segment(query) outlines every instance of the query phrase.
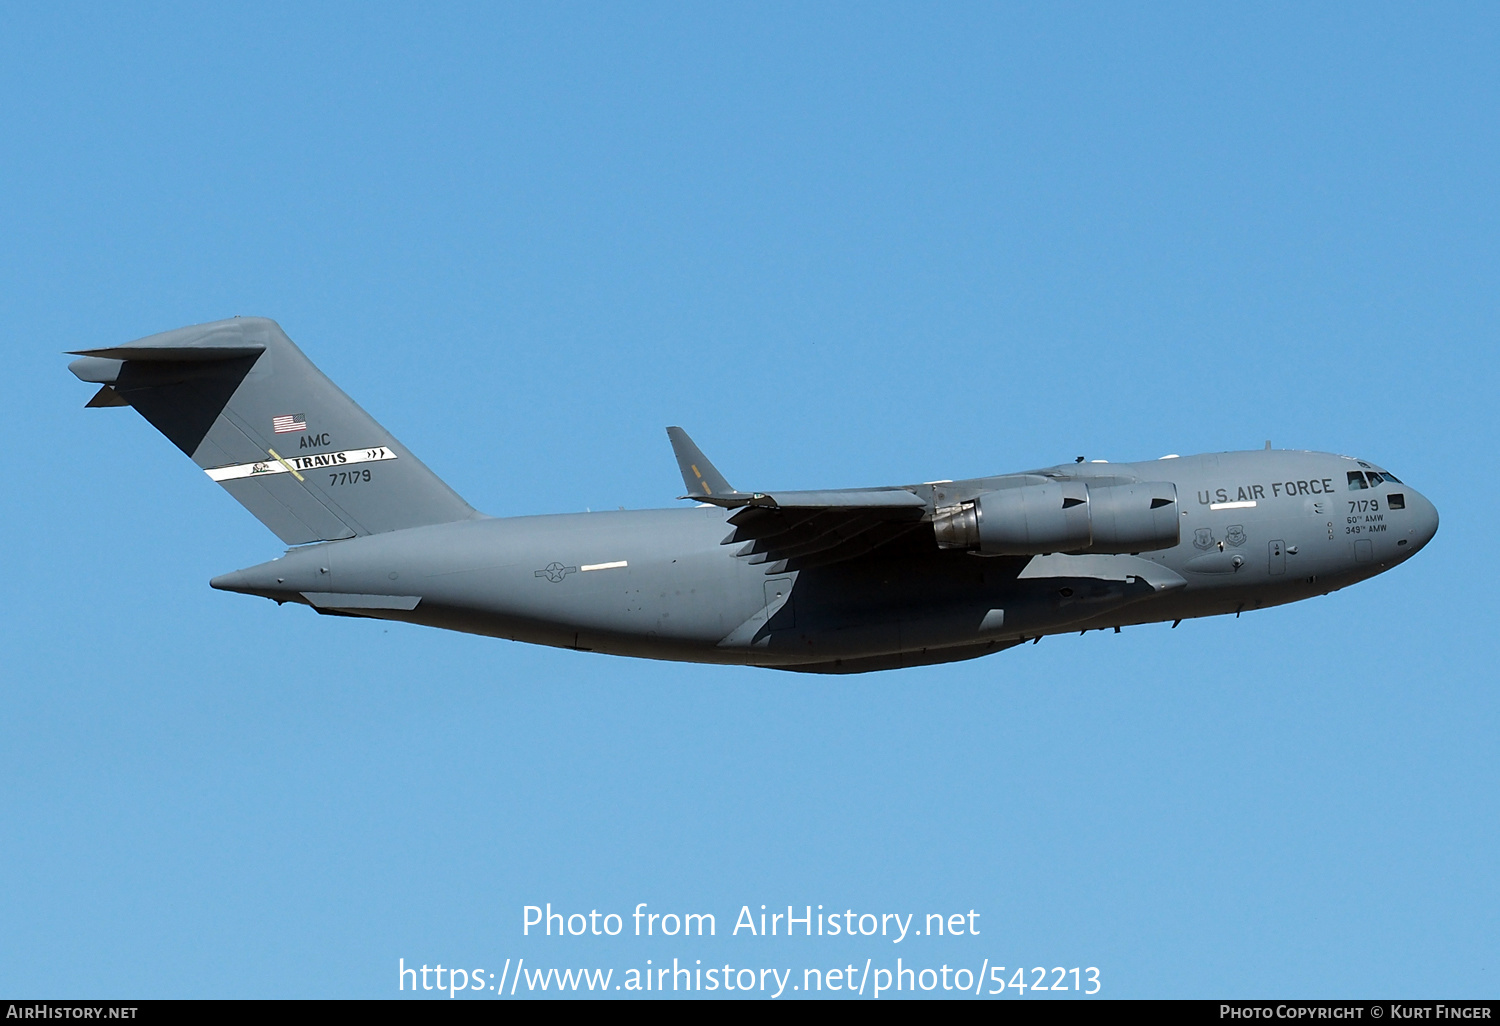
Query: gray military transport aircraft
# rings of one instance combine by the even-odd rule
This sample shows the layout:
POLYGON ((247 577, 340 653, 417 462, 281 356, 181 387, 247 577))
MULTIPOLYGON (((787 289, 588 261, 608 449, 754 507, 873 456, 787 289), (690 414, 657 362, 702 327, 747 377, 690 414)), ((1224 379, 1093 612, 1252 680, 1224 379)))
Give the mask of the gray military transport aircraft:
POLYGON ((669 509, 493 518, 477 512, 310 363, 272 319, 242 317, 173 330, 119 346, 74 353, 73 374, 101 387, 88 407, 131 405, 291 548, 281 558, 213 578, 211 587, 311 606, 318 613, 395 620, 559 647, 632 656, 828 673, 873 671, 975 658, 1053 634, 1240 612, 1324 594, 1381 573, 1423 548, 1439 526, 1434 504, 1378 465, 1343 455, 1264 449, 1124 463, 1085 462, 969 480, 817 491, 742 491, 733 487, 679 427, 667 428, 693 507, 669 509))

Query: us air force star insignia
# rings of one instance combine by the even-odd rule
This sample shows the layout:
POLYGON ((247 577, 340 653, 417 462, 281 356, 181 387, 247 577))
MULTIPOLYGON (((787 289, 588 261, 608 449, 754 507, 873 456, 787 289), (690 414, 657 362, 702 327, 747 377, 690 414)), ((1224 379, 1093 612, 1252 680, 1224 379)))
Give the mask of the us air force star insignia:
POLYGON ((535 577, 546 577, 551 583, 559 583, 563 581, 566 575, 575 572, 578 567, 566 566, 559 562, 555 561, 550 563, 544 568, 533 571, 535 577))

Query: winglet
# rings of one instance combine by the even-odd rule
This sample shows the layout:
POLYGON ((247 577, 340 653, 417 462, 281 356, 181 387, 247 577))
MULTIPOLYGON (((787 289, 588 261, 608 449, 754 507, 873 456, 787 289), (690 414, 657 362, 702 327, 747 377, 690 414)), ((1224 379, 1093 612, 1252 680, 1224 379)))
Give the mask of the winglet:
POLYGON ((671 426, 666 429, 689 495, 684 497, 698 497, 736 494, 735 490, 712 463, 707 458, 682 428, 671 426))

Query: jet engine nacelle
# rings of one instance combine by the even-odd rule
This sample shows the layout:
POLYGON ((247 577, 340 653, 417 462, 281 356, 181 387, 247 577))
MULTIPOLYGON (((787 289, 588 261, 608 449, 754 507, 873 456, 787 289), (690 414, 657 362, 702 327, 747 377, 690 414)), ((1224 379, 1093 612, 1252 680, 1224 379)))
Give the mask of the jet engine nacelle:
POLYGON ((989 555, 1021 555, 1057 552, 1132 553, 1174 547, 1180 540, 1175 484, 1149 483, 1114 485, 1088 485, 1079 481, 1062 481, 1022 486, 985 493, 966 503, 939 510, 932 523, 940 549, 974 549, 989 555))
POLYGON ((1103 553, 1128 553, 1176 547, 1180 540, 1180 518, 1175 485, 1166 482, 1105 486, 1089 486, 1089 504, 1092 529, 1092 543, 1087 551, 1103 553))

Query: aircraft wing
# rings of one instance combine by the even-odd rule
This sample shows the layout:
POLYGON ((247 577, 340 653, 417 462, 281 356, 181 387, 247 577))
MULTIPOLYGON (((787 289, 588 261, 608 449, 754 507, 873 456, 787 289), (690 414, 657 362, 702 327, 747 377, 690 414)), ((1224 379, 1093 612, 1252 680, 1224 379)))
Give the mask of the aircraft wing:
POLYGON ((911 492, 896 490, 889 493, 853 492, 843 499, 830 501, 827 497, 835 493, 782 493, 761 498, 774 500, 774 504, 747 503, 728 518, 734 529, 724 540, 724 544, 740 544, 737 555, 752 563, 765 564, 768 575, 826 565, 859 556, 890 542, 922 526, 926 517, 926 503, 911 492), (860 503, 859 497, 877 496, 874 502, 860 503), (818 496, 820 501, 810 502, 801 496, 818 496))
POLYGON ((722 544, 741 546, 736 555, 754 564, 764 564, 768 575, 825 565, 860 556, 920 527, 927 518, 928 506, 923 498, 903 488, 813 491, 741 492, 733 488, 680 427, 667 429, 690 495, 682 496, 735 511, 727 520, 734 528, 722 544))

